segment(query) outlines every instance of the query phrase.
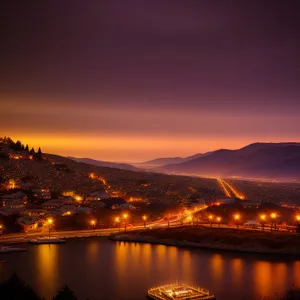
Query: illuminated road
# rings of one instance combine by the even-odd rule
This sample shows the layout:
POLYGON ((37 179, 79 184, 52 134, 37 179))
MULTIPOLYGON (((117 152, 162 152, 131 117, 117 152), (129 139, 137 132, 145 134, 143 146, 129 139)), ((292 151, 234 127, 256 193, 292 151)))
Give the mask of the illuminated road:
POLYGON ((217 178, 217 181, 224 193, 226 197, 232 198, 232 195, 231 194, 225 185, 222 179, 217 178))
POLYGON ((236 198, 241 199, 239 200, 244 200, 246 199, 245 195, 241 194, 243 193, 238 192, 236 188, 235 188, 230 184, 224 180, 222 180, 225 185, 229 188, 236 198))
MULTIPOLYGON (((151 222, 146 222, 146 228, 151 229, 156 228, 175 227, 182 226, 182 223, 187 224, 192 224, 193 215, 198 211, 206 209, 206 207, 202 207, 193 211, 188 211, 182 214, 181 213, 169 215, 169 216, 159 220, 151 222)), ((54 236, 58 238, 75 238, 95 236, 107 236, 111 234, 125 231, 123 223, 120 228, 118 227, 103 229, 76 230, 70 231, 57 231, 51 230, 51 236, 54 236)), ((18 243, 27 242, 32 239, 35 239, 39 237, 46 237, 50 234, 47 230, 42 232, 24 233, 19 233, 5 234, 0 237, 0 243, 18 243)), ((127 227, 127 231, 138 230, 145 228, 144 223, 134 225, 128 224, 127 227)))
POLYGON ((245 200, 247 198, 242 193, 238 192, 236 188, 231 184, 230 184, 224 180, 219 178, 217 178, 217 180, 223 191, 226 196, 226 197, 233 198, 231 197, 237 198, 241 200, 245 200))

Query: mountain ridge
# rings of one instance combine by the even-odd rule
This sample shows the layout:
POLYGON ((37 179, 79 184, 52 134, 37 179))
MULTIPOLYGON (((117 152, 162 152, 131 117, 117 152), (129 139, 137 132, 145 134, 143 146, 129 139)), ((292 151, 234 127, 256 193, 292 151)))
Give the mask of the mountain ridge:
POLYGON ((212 152, 208 155, 203 156, 183 162, 179 164, 169 164, 156 169, 157 171, 166 172, 192 174, 216 176, 225 176, 260 177, 265 177, 277 179, 287 179, 298 180, 300 177, 300 143, 294 142, 285 142, 281 143, 253 143, 239 149, 232 150, 228 149, 220 149, 212 152))

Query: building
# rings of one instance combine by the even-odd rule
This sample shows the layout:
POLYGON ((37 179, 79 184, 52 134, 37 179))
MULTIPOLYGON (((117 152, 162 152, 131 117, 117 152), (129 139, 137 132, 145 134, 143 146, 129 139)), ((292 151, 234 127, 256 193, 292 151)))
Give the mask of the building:
POLYGON ((51 193, 49 189, 33 189, 32 191, 34 195, 37 199, 46 200, 52 199, 51 198, 51 193))
POLYGON ((62 200, 58 199, 51 199, 53 200, 49 200, 43 203, 42 203, 41 207, 46 210, 53 210, 58 208, 64 204, 62 200))
POLYGON ((90 193, 85 197, 86 202, 87 201, 98 201, 100 200, 109 198, 109 195, 104 191, 95 191, 90 193))
POLYGON ((15 192, 1 197, 2 205, 3 207, 14 208, 24 208, 27 203, 27 197, 25 193, 21 192, 15 192))
POLYGON ((27 215, 33 217, 41 217, 45 215, 45 211, 44 209, 36 208, 27 208, 23 213, 23 215, 27 215))
POLYGON ((17 224, 21 225, 24 232, 33 232, 37 231, 38 227, 38 218, 36 217, 27 216, 23 216, 17 219, 17 224))

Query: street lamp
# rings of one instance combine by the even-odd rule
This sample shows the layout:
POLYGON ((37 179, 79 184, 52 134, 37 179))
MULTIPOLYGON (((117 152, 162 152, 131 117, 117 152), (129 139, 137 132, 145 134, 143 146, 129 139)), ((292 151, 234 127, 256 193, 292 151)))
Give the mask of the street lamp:
POLYGON ((298 215, 300 214, 296 215, 295 220, 296 218, 297 226, 297 233, 300 233, 300 215, 298 215))
POLYGON ((125 214, 123 214, 124 222, 124 229, 126 233, 127 225, 127 220, 128 216, 125 212, 125 214))
POLYGON ((218 223, 218 227, 220 227, 220 225, 222 218, 221 217, 217 217, 216 220, 218 223))
POLYGON ((95 220, 91 220, 90 224, 91 224, 95 232, 95 230, 96 221, 95 220))
POLYGON ((147 216, 145 215, 144 214, 142 218, 144 222, 144 228, 146 228, 146 226, 147 216))
POLYGON ((274 211, 272 214, 271 212, 271 220, 272 218, 271 227, 271 232, 273 228, 273 222, 274 224, 274 228, 276 232, 276 221, 277 215, 274 211))
POLYGON ((260 217, 261 223, 261 228, 264 232, 264 224, 266 219, 266 215, 264 214, 263 213, 260 217))
POLYGON ((236 225, 237 229, 239 224, 240 223, 238 223, 240 219, 240 215, 239 214, 235 214, 234 217, 234 218, 236 225))
POLYGON ((115 223, 117 223, 119 228, 119 232, 120 230, 120 226, 121 222, 120 221, 120 217, 115 217, 115 223))
POLYGON ((213 215, 209 215, 208 220, 209 218, 210 223, 210 227, 212 227, 213 221, 213 215))
POLYGON ((3 232, 3 226, 4 225, 0 224, 0 232, 1 236, 3 232))
POLYGON ((52 218, 48 218, 47 223, 48 221, 49 233, 49 240, 50 238, 51 226, 53 223, 53 219, 52 218))

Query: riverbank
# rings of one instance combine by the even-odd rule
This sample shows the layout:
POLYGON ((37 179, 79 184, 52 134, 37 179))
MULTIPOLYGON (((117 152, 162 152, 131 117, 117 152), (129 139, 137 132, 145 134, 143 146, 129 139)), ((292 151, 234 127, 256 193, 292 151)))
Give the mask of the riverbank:
POLYGON ((277 232, 267 232, 221 228, 194 227, 190 226, 185 227, 169 228, 162 229, 146 230, 112 235, 109 239, 116 241, 147 243, 189 248, 197 248, 221 251, 226 251, 252 253, 273 254, 300 256, 300 236, 296 234, 277 232))
MULTIPOLYGON (((51 233, 51 236, 54 237, 62 239, 77 239, 95 237, 106 237, 113 233, 117 232, 117 230, 113 229, 106 229, 106 230, 84 231, 86 230, 78 231, 59 231, 51 233)), ((0 237, 0 245, 8 245, 17 244, 28 243, 30 240, 35 239, 41 237, 47 237, 49 233, 33 233, 31 234, 20 234, 4 235, 0 237)))

